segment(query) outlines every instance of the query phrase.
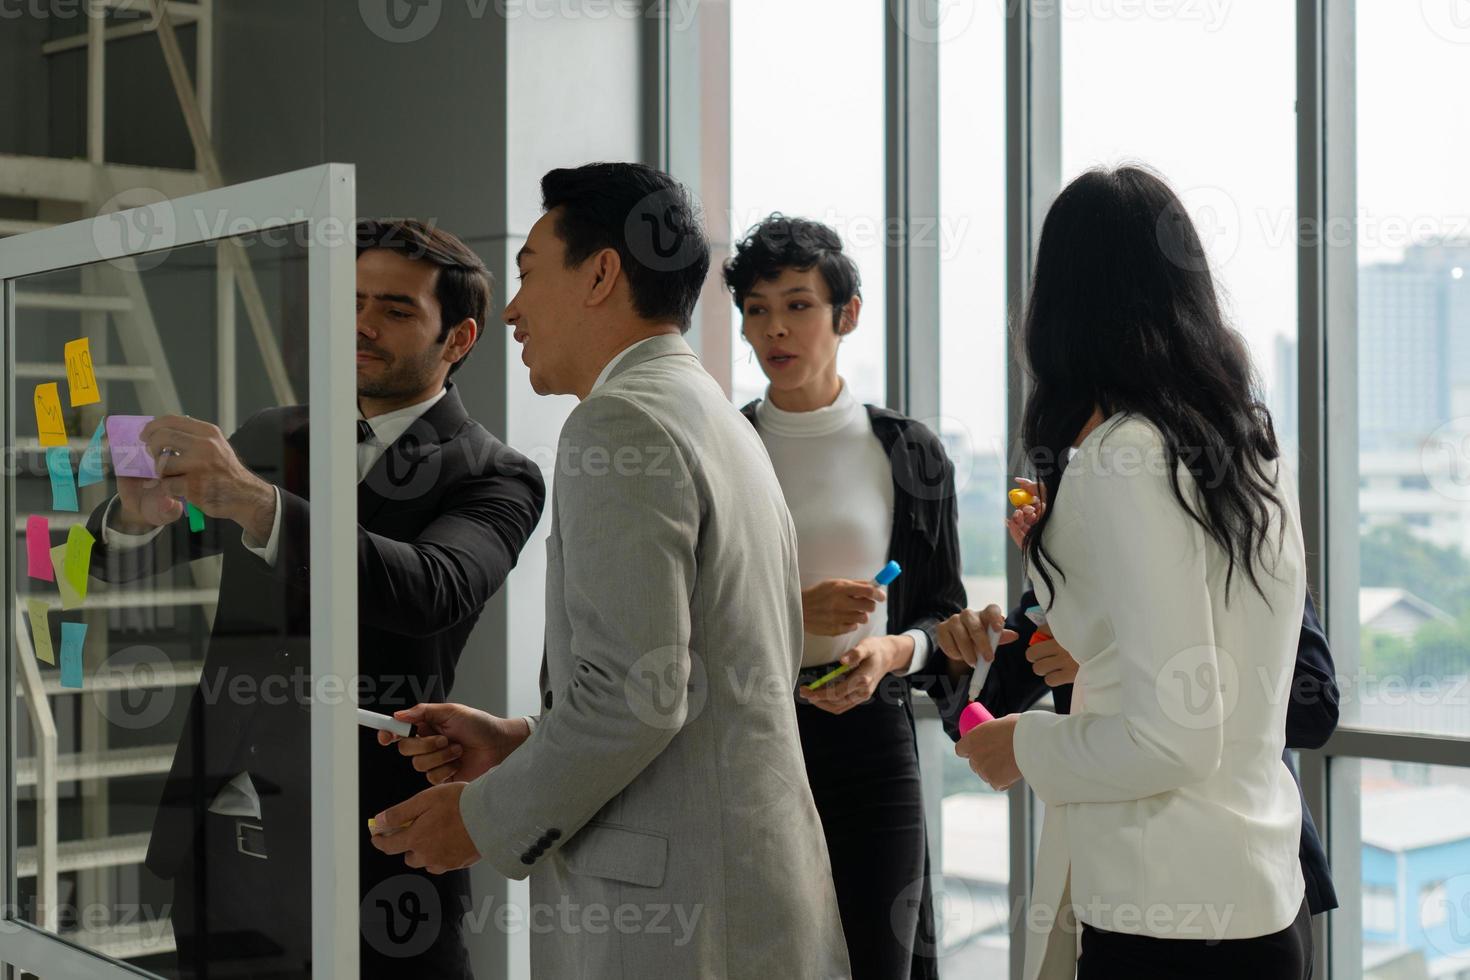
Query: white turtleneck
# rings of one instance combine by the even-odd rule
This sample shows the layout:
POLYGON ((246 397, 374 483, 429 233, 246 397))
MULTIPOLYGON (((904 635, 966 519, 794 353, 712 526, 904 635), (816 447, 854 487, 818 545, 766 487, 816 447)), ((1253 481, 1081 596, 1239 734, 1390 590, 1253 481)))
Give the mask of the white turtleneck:
MULTIPOLYGON (((757 407, 757 427, 783 491, 797 534, 799 575, 802 589, 833 578, 869 581, 888 562, 895 501, 892 468, 865 409, 851 393, 844 380, 833 404, 809 412, 788 412, 775 406, 768 395, 757 407)), ((880 603, 864 625, 839 637, 805 634, 802 666, 832 663, 863 639, 887 633, 887 603, 880 603)), ((906 674, 920 669, 929 652, 928 636, 920 629, 905 631, 915 639, 915 652, 906 674)))

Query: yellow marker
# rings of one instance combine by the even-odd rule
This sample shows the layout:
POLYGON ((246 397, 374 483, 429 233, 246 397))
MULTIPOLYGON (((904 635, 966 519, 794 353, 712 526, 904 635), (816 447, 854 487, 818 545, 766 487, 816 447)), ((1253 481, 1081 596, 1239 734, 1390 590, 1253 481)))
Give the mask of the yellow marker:
POLYGON ((99 403, 101 399, 93 368, 88 338, 82 338, 67 343, 64 348, 64 358, 69 387, 70 405, 74 407, 99 403))
POLYGON ((1036 498, 1024 489, 1018 487, 1008 491, 1008 498, 1010 503, 1016 508, 1021 508, 1035 503, 1036 498))
POLYGON ((841 665, 823 676, 808 686, 809 690, 816 690, 852 669, 852 665, 841 665))
POLYGON ((63 561, 63 574, 79 598, 86 599, 91 552, 96 539, 82 524, 72 525, 69 531, 63 561))
POLYGON ((68 442, 59 396, 59 387, 56 382, 36 385, 34 399, 40 445, 44 447, 66 446, 68 442))
MULTIPOLYGON (((375 818, 368 818, 367 823, 370 834, 377 835, 380 833, 389 834, 396 831, 379 831, 377 827, 375 818)), ((411 820, 401 825, 398 830, 406 829, 412 825, 413 821, 411 820)))
POLYGON ((38 659, 54 666, 56 662, 49 626, 48 615, 49 605, 44 599, 28 598, 26 602, 28 616, 32 629, 34 653, 38 659))

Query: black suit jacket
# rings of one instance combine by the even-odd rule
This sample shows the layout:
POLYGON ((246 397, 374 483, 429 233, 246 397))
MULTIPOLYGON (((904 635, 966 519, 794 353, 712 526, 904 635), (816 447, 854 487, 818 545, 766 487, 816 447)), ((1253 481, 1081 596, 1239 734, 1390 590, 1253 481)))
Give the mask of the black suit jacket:
MULTIPOLYGON (((1337 728, 1339 695, 1332 657, 1310 593, 1306 599, 1286 722, 1287 749, 1319 749, 1337 728)), ((1034 705, 1048 690, 1052 690, 1057 713, 1068 713, 1071 705, 1071 684, 1049 689, 1034 672, 1024 653, 1036 628, 1024 611, 1038 604, 1034 591, 1028 589, 1007 619, 1006 627, 1019 633, 1016 641, 1000 646, 979 698, 996 717, 1023 711, 1034 705)), ((1306 886, 1306 898, 1312 915, 1338 907, 1325 850, 1304 797, 1302 803, 1303 822, 1299 850, 1306 886)), ((1296 773, 1288 751, 1284 758, 1295 780, 1296 773)), ((950 730, 951 737, 958 739, 958 728, 950 730)))
MULTIPOLYGON (((156 816, 145 864, 158 876, 172 879, 201 842, 199 833, 207 808, 226 782, 247 770, 260 795, 267 850, 278 869, 298 867, 303 888, 309 880, 309 807, 310 577, 309 416, 305 406, 259 412, 230 439, 245 465, 281 490, 281 532, 274 566, 244 547, 238 525, 210 519, 203 533, 192 534, 181 520, 143 549, 107 548, 100 535, 106 504, 91 515, 93 574, 110 581, 137 580, 204 555, 223 553, 219 599, 201 681, 195 692, 156 816)), ((358 704, 382 713, 448 698, 458 658, 485 602, 501 587, 540 516, 546 491, 538 467, 469 418, 454 385, 389 448, 358 486, 356 505, 359 625, 358 704)), ((421 875, 437 895, 446 926, 457 931, 461 904, 469 896, 467 872, 431 877, 373 849, 364 826, 368 817, 427 788, 426 779, 394 750, 377 745, 375 731, 359 729, 360 821, 340 830, 362 838, 361 888, 364 896, 387 877, 421 875)))

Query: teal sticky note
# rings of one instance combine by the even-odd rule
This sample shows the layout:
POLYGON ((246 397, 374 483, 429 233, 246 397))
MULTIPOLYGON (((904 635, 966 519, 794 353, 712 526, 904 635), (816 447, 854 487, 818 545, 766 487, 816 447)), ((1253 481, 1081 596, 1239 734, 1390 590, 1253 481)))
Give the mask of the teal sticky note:
POLYGON ((105 431, 105 421, 100 423, 91 440, 82 455, 77 472, 77 483, 81 488, 101 482, 104 478, 102 441, 105 431))
POLYGON ((47 448, 46 453, 47 465, 52 488, 53 510, 78 512, 77 488, 74 480, 69 446, 47 448))
POLYGON ((86 623, 68 622, 63 621, 61 625, 61 686, 69 688, 81 689, 83 685, 83 666, 82 649, 88 627, 86 623))
POLYGON ((201 510, 191 503, 186 502, 186 508, 188 517, 188 521, 191 532, 202 532, 205 528, 205 515, 201 510))

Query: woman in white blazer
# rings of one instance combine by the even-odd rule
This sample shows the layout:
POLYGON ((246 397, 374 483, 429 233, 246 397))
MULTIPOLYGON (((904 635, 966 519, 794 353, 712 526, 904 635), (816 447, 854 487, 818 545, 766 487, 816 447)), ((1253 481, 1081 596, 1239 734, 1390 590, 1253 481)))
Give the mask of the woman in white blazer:
POLYGON ((1181 203, 1161 178, 1139 166, 1086 172, 1059 195, 1044 224, 1023 331, 1033 385, 1022 430, 1028 459, 1051 502, 1025 539, 1027 565, 1054 636, 1079 662, 1070 715, 1028 712, 982 724, 956 746, 975 772, 998 789, 1024 777, 1045 805, 1026 955, 1026 978, 1080 977, 1300 980, 1306 973, 1311 938, 1298 852, 1299 797, 1282 759, 1288 691, 1306 596, 1303 549, 1294 487, 1283 464, 1245 345, 1224 318, 1199 238, 1181 203))

